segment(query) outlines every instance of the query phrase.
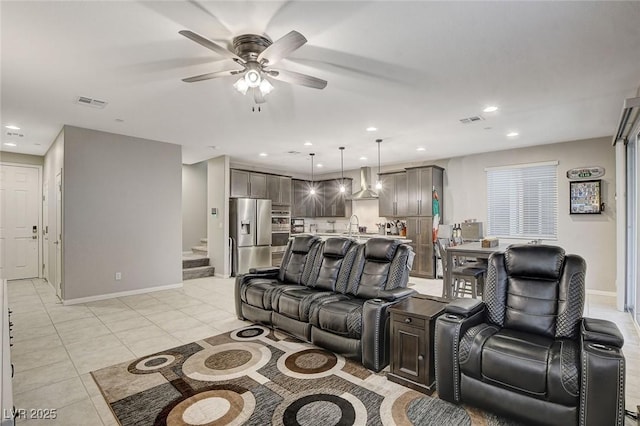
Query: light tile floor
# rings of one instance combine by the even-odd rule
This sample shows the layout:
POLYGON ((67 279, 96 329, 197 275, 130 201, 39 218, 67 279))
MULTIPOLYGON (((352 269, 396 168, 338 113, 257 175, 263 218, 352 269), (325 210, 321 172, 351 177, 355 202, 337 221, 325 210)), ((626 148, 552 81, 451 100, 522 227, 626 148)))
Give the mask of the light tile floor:
MULTIPOLYGON (((19 420, 17 424, 30 425, 40 423, 48 425, 83 426, 118 425, 89 373, 94 370, 248 325, 235 317, 234 308, 233 280, 207 277, 184 282, 184 288, 130 296, 71 306, 63 306, 48 283, 39 279, 9 282, 8 291, 14 326, 13 335, 12 361, 15 366, 14 391, 14 405, 18 408, 41 408, 57 410, 57 420, 19 420)), ((624 350, 627 361, 626 405, 629 410, 640 404, 640 339, 629 315, 615 310, 615 300, 610 297, 588 295, 584 315, 614 320, 619 326, 626 338, 624 350)), ((424 294, 441 295, 442 280, 412 279, 413 288, 424 294)))

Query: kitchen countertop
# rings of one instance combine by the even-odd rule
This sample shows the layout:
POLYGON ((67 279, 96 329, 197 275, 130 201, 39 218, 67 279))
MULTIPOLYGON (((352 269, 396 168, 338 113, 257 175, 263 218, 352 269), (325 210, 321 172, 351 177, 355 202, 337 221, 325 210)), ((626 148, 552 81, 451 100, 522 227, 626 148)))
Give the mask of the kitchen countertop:
MULTIPOLYGON (((404 243, 410 243, 411 240, 401 236, 397 235, 383 235, 376 233, 353 233, 351 237, 352 238, 358 241, 373 238, 378 238, 395 239, 399 240, 404 243)), ((305 235, 313 235, 326 239, 330 237, 348 237, 348 233, 344 233, 318 232, 313 233, 307 232, 302 233, 291 233, 290 236, 305 235)))

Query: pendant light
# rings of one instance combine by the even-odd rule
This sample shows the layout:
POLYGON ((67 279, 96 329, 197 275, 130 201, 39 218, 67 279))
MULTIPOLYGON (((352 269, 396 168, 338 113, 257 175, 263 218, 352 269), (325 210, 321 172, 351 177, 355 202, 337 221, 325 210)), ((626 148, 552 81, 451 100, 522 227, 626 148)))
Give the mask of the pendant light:
POLYGON ((339 189, 341 193, 344 193, 346 190, 346 188, 344 184, 344 174, 343 159, 343 155, 345 147, 339 147, 339 149, 341 153, 341 183, 339 189))
POLYGON ((380 145, 382 141, 382 139, 377 139, 376 142, 378 146, 378 173, 376 185, 375 187, 379 190, 382 189, 382 184, 380 175, 381 171, 380 164, 380 145))
POLYGON ((311 195, 315 195, 314 173, 314 159, 315 153, 310 153, 311 161, 311 187, 309 192, 311 195))

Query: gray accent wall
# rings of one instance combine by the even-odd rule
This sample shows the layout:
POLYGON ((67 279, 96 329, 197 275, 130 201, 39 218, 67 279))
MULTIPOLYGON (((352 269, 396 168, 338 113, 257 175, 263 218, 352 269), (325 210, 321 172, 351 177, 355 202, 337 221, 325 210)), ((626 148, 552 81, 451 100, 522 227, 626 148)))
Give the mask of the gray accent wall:
MULTIPOLYGON (((43 217, 47 218, 45 226, 47 233, 44 239, 44 243, 43 250, 47 252, 44 257, 45 265, 45 278, 55 289, 56 285, 56 252, 57 246, 53 243, 57 240, 56 236, 63 231, 57 229, 57 198, 56 175, 62 171, 62 181, 64 185, 64 172, 63 168, 64 156, 64 128, 58 135, 48 150, 44 158, 43 185, 43 194, 46 200, 45 207, 48 211, 43 213, 43 217)), ((64 282, 64 269, 61 274, 64 282)), ((63 214, 64 212, 64 203, 63 205, 63 214)))
POLYGON ((182 247, 183 251, 190 251, 193 246, 201 245, 200 239, 205 238, 207 234, 207 162, 202 162, 189 165, 185 164, 182 167, 182 247))
POLYGON ((69 126, 64 126, 64 186, 63 191, 64 213, 63 235, 64 265, 63 298, 69 300, 178 284, 182 283, 181 258, 182 237, 181 176, 181 147, 177 145, 69 126), (121 280, 115 280, 116 271, 122 274, 121 280))

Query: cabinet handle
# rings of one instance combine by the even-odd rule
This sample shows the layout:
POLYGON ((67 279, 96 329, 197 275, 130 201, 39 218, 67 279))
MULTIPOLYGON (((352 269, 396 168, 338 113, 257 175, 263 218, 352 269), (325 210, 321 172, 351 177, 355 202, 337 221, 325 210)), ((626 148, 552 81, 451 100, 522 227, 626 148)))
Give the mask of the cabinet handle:
POLYGON ((405 323, 411 323, 412 321, 412 319, 410 318, 405 318, 405 323))
POLYGON ((419 355, 418 358, 419 361, 423 361, 424 360, 424 356, 423 355, 419 355))

